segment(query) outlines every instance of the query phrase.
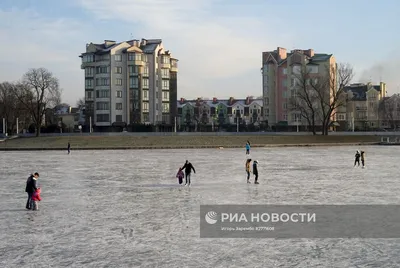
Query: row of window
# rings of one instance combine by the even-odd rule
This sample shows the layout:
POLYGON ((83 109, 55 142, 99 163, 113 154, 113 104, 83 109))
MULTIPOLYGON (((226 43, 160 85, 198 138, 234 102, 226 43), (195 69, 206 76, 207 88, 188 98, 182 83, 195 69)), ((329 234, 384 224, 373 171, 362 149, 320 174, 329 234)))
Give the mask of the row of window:
MULTIPOLYGON (((110 97, 109 90, 97 90, 96 93, 96 98, 108 98, 110 97)), ((93 91, 85 91, 85 99, 92 100, 93 98, 93 91)), ((118 98, 122 98, 122 91, 118 90, 120 91, 116 91, 116 97, 118 98)))
MULTIPOLYGON (((110 108, 109 102, 97 102, 96 105, 96 110, 109 110, 110 108)), ((169 113, 170 109, 170 107, 169 103, 162 103, 162 112, 165 113, 169 113)), ((147 102, 143 102, 142 104, 143 112, 149 112, 149 103, 147 102)), ((123 104, 121 103, 116 103, 115 108, 117 110, 123 110, 123 104)), ((156 110, 158 110, 158 102, 156 105, 156 110)), ((134 108, 132 107, 131 107, 132 109, 134 108)), ((134 107, 137 108, 139 107, 134 107)))

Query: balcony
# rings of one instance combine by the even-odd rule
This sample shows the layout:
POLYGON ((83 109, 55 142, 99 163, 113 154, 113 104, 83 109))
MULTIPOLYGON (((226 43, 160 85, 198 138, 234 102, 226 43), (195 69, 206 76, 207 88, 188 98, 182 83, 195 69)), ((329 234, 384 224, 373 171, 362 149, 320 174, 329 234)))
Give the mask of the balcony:
POLYGON ((94 66, 95 62, 82 62, 81 67, 81 69, 85 69, 87 67, 94 66))
POLYGON ((367 109, 367 107, 356 107, 356 110, 359 111, 366 111, 367 109))
POLYGON ((176 60, 172 60, 171 63, 170 72, 178 72, 178 64, 176 60))
POLYGON ((170 69, 171 65, 170 63, 165 63, 161 62, 159 67, 161 68, 165 68, 170 69))
POLYGON ((134 58, 132 59, 128 59, 128 64, 132 64, 138 66, 144 66, 145 64, 145 62, 141 59, 134 58))

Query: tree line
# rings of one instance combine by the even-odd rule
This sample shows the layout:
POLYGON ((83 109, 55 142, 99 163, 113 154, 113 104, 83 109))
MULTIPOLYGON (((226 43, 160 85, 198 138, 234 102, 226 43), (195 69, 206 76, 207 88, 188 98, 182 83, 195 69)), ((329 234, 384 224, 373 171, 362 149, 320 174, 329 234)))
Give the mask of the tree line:
POLYGON ((15 133, 17 128, 17 118, 27 128, 29 125, 34 124, 36 137, 40 135, 40 131, 45 115, 47 108, 52 108, 61 103, 61 91, 58 79, 48 70, 44 68, 35 68, 27 71, 18 82, 2 82, 0 85, 0 112, 1 118, 5 118, 7 133, 15 133))

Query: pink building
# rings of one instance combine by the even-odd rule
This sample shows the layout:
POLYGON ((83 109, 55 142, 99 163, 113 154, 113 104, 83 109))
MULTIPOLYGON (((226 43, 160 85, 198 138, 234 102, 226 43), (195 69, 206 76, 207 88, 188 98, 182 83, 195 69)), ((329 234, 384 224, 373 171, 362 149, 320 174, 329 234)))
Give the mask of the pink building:
POLYGON ((289 105, 290 98, 295 95, 296 85, 296 81, 294 74, 299 73, 302 66, 306 65, 309 73, 317 75, 327 70, 320 65, 330 65, 335 64, 335 60, 332 54, 315 54, 313 49, 304 50, 298 49, 292 50, 289 54, 285 48, 278 47, 277 50, 265 52, 262 53, 262 62, 263 94, 264 118, 268 118, 268 126, 289 126, 306 125, 295 111, 291 111, 289 105))

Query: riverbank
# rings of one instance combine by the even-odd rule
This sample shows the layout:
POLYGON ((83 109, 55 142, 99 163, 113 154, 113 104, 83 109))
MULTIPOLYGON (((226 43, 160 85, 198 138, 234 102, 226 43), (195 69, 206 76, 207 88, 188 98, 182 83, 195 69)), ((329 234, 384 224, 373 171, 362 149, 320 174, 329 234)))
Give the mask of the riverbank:
POLYGON ((19 138, 5 141, 0 143, 0 150, 4 151, 23 150, 65 150, 69 141, 72 150, 102 150, 133 149, 174 149, 197 148, 239 148, 243 147, 248 139, 251 143, 252 147, 276 147, 299 146, 325 146, 348 145, 368 145, 379 144, 380 140, 380 136, 365 136, 361 135, 357 136, 287 136, 279 135, 281 136, 261 135, 257 136, 94 136, 63 136, 19 138))

